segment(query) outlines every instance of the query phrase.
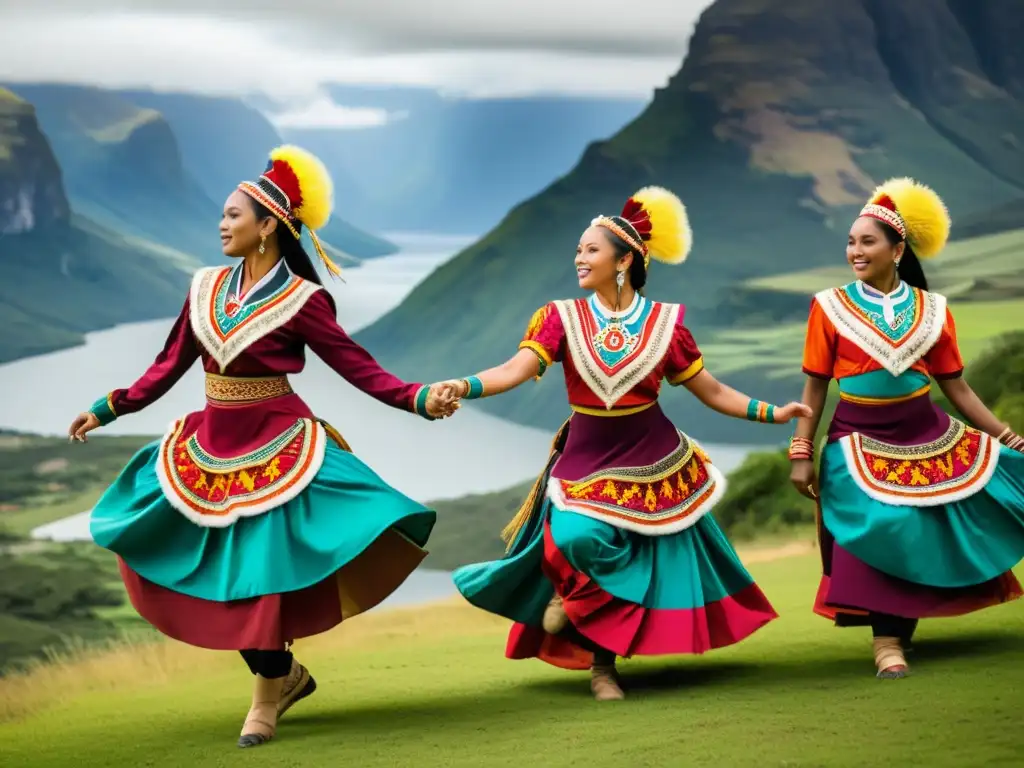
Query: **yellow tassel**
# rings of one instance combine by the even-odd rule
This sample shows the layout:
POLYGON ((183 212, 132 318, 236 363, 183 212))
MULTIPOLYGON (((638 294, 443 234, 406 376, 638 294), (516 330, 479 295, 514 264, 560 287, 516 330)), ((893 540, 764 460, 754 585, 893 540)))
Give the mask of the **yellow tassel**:
POLYGON ((938 255, 946 245, 951 230, 951 220, 945 204, 934 190, 908 177, 890 179, 876 189, 868 202, 875 203, 884 196, 888 196, 895 204, 897 212, 906 224, 907 239, 917 256, 922 259, 929 259, 938 255))
POLYGON ((304 149, 286 144, 271 151, 270 155, 271 161, 282 161, 288 165, 297 178, 301 197, 301 205, 293 209, 292 213, 309 230, 320 230, 329 220, 333 206, 333 183, 325 167, 319 159, 304 149))
POLYGON ((532 487, 530 492, 517 513, 501 532, 501 538, 506 544, 506 552, 510 551, 520 533, 532 518, 535 510, 539 508, 538 500, 546 490, 545 478, 559 449, 560 444, 569 425, 568 419, 557 432, 552 444, 547 463, 544 470, 537 479, 532 487))
POLYGON ((685 261, 692 247, 693 235, 685 206, 679 198, 668 190, 661 187, 650 186, 640 190, 631 197, 642 205, 651 222, 651 233, 647 245, 650 256, 657 261, 670 264, 679 264, 685 261))
POLYGON ((311 240, 318 255, 323 262, 330 273, 335 277, 340 277, 342 272, 341 268, 330 259, 323 248, 317 235, 312 230, 308 230, 311 240))

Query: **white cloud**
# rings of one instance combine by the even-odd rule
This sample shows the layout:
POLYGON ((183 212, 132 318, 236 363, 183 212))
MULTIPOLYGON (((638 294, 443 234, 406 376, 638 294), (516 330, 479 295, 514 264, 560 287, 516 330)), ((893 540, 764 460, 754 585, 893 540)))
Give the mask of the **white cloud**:
POLYGON ((540 93, 646 97, 679 67, 696 17, 711 0, 650 0, 640 9, 607 0, 323 0, 216 0, 94 0, 86 17, 78 0, 0 0, 0 80, 17 82, 50 81, 234 95, 261 93, 299 106, 278 118, 334 121, 348 125, 382 118, 326 102, 321 86, 328 83, 423 86, 475 97, 528 95, 540 93))
POLYGON ((349 107, 338 105, 328 95, 321 95, 310 102, 290 110, 268 114, 268 118, 279 128, 305 128, 360 129, 377 127, 405 118, 408 113, 400 112, 393 113, 383 109, 359 107, 349 107))

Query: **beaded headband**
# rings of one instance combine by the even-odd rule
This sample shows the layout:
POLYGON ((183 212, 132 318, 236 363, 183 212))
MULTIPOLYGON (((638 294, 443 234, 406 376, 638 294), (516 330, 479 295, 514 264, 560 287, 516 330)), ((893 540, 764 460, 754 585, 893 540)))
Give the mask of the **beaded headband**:
POLYGON ((634 234, 629 234, 626 229, 610 217, 602 215, 595 218, 591 221, 591 226, 600 226, 608 229, 629 245, 634 249, 643 255, 645 269, 649 268, 650 257, 647 246, 640 237, 634 228, 630 225, 633 230, 634 234))
POLYGON ((869 217, 883 222, 890 226, 899 233, 902 239, 906 241, 907 235, 907 230, 906 225, 902 217, 895 211, 882 205, 872 203, 865 206, 860 213, 860 217, 869 217))
MULTIPOLYGON (((288 230, 298 240, 302 240, 299 231, 295 224, 296 219, 291 211, 292 205, 287 195, 282 191, 278 185, 264 175, 257 182, 243 181, 238 185, 238 189, 252 198, 269 210, 288 230)), ((317 254, 331 273, 336 276, 340 276, 341 270, 327 255, 317 235, 311 228, 306 228, 317 254)))

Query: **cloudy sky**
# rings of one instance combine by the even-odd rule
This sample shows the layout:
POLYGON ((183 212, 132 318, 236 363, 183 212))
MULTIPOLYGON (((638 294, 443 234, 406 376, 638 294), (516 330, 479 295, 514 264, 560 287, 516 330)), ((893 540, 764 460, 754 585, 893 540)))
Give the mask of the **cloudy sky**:
POLYGON ((372 125, 388 118, 384 113, 335 104, 320 89, 324 83, 427 86, 454 95, 480 97, 562 94, 646 97, 679 67, 697 17, 711 0, 648 0, 644 3, 599 0, 233 0, 0 0, 0 82, 54 81, 232 95, 261 92, 283 104, 279 121, 307 125, 372 125))

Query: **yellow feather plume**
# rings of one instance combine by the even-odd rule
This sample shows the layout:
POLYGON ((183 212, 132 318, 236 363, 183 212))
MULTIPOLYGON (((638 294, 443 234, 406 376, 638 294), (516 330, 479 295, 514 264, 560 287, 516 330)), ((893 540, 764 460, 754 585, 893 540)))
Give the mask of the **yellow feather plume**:
POLYGON ((907 177, 890 179, 878 187, 873 193, 869 202, 875 203, 886 195, 892 200, 898 213, 906 224, 908 242, 920 259, 929 259, 938 255, 945 246, 950 234, 951 222, 947 208, 936 192, 929 187, 907 177))
POLYGON ((269 154, 272 161, 280 160, 288 164, 297 177, 303 204, 292 211, 295 217, 310 230, 318 230, 328 223, 333 207, 333 183, 325 167, 319 159, 304 149, 289 144, 275 149, 269 154))
POLYGON ((661 187, 649 186, 640 190, 631 197, 642 205, 651 220, 651 235, 647 243, 649 254, 655 260, 670 264, 679 264, 685 261, 692 247, 693 236, 685 206, 679 198, 668 190, 661 187))

